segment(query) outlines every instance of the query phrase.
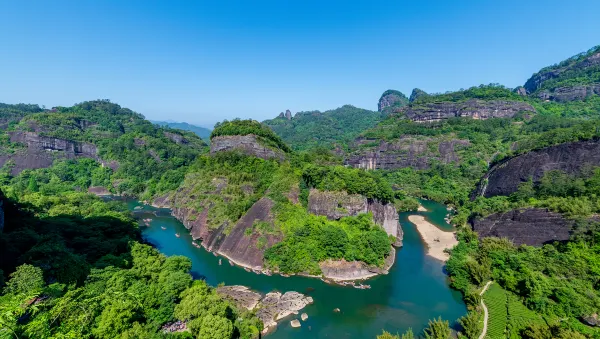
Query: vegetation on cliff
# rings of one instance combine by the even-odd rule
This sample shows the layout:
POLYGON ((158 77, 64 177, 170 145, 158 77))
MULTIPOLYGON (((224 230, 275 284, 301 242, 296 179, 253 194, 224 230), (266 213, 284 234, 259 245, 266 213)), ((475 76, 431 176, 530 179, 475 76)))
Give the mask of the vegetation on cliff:
POLYGON ((561 87, 578 86, 590 84, 600 84, 600 63, 594 64, 590 62, 591 65, 582 65, 586 60, 595 54, 600 53, 600 46, 595 46, 587 51, 580 53, 557 64, 543 68, 532 76, 525 84, 525 88, 530 92, 534 93, 543 90, 553 90, 561 87))
MULTIPOLYGON (((140 114, 106 100, 86 101, 71 107, 58 107, 50 111, 42 111, 31 105, 10 105, 11 112, 17 109, 22 116, 18 123, 13 123, 8 126, 8 131, 31 131, 43 136, 93 144, 98 148, 97 156, 113 168, 110 184, 105 187, 120 193, 146 198, 165 191, 175 189, 183 178, 184 167, 189 164, 204 151, 206 145, 199 137, 192 133, 153 125, 140 114)), ((13 147, 23 147, 9 141, 5 130, 3 130, 2 142, 13 147)), ((4 109, 0 114, 0 118, 9 118, 16 113, 5 114, 4 109)))
POLYGON ((216 124, 215 127, 210 136, 211 140, 216 137, 223 136, 250 135, 254 135, 258 137, 260 142, 266 145, 277 148, 289 153, 291 150, 287 144, 276 134, 271 129, 257 121, 253 120, 241 120, 238 119, 230 121, 226 121, 216 124))
POLYGON ((265 263, 267 267, 285 273, 320 273, 319 263, 327 259, 341 259, 362 261, 368 264, 380 266, 390 251, 390 240, 383 229, 373 223, 372 216, 366 214, 335 221, 328 220, 324 217, 309 214, 306 207, 309 188, 315 187, 326 190, 345 191, 364 195, 370 198, 386 201, 393 199, 392 192, 387 182, 368 172, 342 167, 325 168, 304 163, 302 157, 294 158, 291 163, 265 160, 235 152, 220 152, 210 156, 202 156, 191 166, 181 187, 170 198, 174 203, 173 207, 191 209, 196 216, 207 208, 207 226, 214 231, 224 226, 226 235, 235 224, 260 198, 267 197, 275 203, 271 213, 274 221, 256 223, 248 236, 254 233, 261 234, 256 246, 264 246, 268 234, 277 234, 282 236, 283 241, 266 250, 265 263))

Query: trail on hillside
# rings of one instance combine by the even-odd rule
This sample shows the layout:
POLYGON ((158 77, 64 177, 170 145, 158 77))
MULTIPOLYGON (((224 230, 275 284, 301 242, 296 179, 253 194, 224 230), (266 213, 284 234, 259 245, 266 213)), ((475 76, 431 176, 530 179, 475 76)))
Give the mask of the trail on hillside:
MULTIPOLYGON (((482 307, 484 311, 484 326, 481 334, 478 339, 482 339, 485 338, 487 331, 488 320, 489 314, 486 306, 484 302, 482 297, 481 302, 482 307)), ((480 296, 483 296, 483 295, 491 284, 492 282, 493 281, 488 281, 481 292, 480 291, 480 296)))

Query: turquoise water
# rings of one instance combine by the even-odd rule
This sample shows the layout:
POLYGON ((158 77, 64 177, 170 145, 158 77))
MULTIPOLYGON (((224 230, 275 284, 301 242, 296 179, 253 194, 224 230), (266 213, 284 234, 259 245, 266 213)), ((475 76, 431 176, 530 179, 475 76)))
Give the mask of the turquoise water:
MULTIPOLYGON (((440 316, 452 323, 467 312, 459 293, 449 288, 442 263, 424 255, 426 249, 413 224, 406 219, 411 214, 420 214, 439 227, 448 230, 453 228, 443 220, 447 212, 445 206, 429 201, 421 201, 428 212, 400 213, 400 221, 404 231, 404 246, 397 251, 395 263, 388 275, 380 276, 366 281, 373 288, 364 290, 327 284, 315 278, 258 275, 230 265, 225 258, 219 266, 219 258, 201 248, 192 246, 192 239, 183 225, 169 214, 168 210, 161 210, 146 206, 135 212, 140 218, 152 218, 150 226, 143 229, 143 237, 166 255, 183 255, 189 257, 193 262, 192 273, 195 278, 204 279, 213 286, 222 282, 228 285, 244 285, 263 293, 273 291, 297 291, 312 296, 315 302, 303 310, 309 317, 300 328, 292 328, 289 323, 300 316, 291 316, 281 321, 276 332, 267 336, 272 339, 287 338, 373 338, 384 330, 396 333, 412 328, 416 334, 426 327, 428 320, 440 316), (339 308, 341 312, 335 313, 334 308, 339 308), (180 233, 179 238, 174 235, 180 233)), ((133 209, 140 204, 131 200, 128 205, 133 209)))

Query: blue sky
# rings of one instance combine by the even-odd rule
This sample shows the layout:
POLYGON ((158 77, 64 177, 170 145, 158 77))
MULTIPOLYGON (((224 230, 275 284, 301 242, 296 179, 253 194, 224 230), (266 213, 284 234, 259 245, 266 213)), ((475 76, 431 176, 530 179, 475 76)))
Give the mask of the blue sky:
POLYGON ((441 92, 493 81, 511 87, 522 84, 538 69, 600 44, 600 1, 513 1, 459 0, 427 1, 282 1, 87 1, 18 1, 0 0, 0 102, 66 106, 86 100, 106 98, 139 112, 151 119, 184 121, 204 125, 236 117, 262 120, 276 116, 280 111, 325 110, 348 104, 375 110, 381 92, 391 88, 409 94, 414 86, 429 92, 441 92))

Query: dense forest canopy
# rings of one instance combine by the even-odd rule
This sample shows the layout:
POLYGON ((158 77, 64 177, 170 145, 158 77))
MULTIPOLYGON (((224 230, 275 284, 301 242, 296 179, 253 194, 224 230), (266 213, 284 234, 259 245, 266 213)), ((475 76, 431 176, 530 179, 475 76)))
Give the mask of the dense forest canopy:
POLYGON ((293 149, 301 151, 311 149, 317 147, 326 147, 328 148, 339 147, 345 148, 347 144, 351 142, 364 130, 375 126, 382 119, 382 114, 378 112, 361 109, 350 105, 346 105, 339 108, 323 112, 317 111, 303 112, 299 112, 290 120, 284 117, 280 117, 262 122, 269 127, 291 146, 293 149))

